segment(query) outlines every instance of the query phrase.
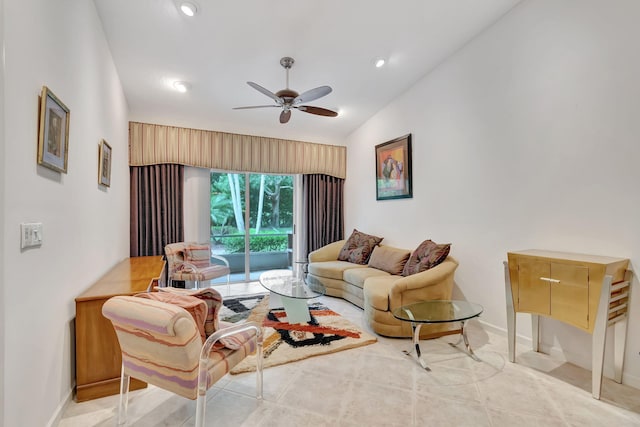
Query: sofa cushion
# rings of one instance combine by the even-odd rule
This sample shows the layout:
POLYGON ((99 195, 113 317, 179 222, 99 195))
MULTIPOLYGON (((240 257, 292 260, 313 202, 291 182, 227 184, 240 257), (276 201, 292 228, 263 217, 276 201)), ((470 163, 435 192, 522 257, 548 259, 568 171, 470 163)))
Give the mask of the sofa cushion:
POLYGON ((345 243, 338 256, 338 260, 359 264, 367 264, 374 247, 384 239, 379 237, 370 235, 360 232, 356 229, 354 229, 351 235, 345 243))
POLYGON ((365 268, 356 268, 345 270, 343 274, 343 280, 347 282, 360 288, 363 288, 365 280, 371 277, 382 276, 388 276, 390 273, 374 268, 367 267, 365 268))
POLYGON ((387 275, 385 276, 378 276, 369 278, 365 283, 363 290, 365 303, 378 310, 385 311, 389 311, 389 295, 394 284, 400 277, 393 275, 387 275))
POLYGON ((339 280, 343 280, 343 272, 350 269, 360 269, 368 267, 365 265, 356 264, 344 261, 323 261, 321 262, 313 262, 308 265, 308 272, 316 276, 339 280))
POLYGON ((374 248, 369 261, 369 267, 379 269, 394 275, 399 275, 401 274, 408 259, 411 253, 409 250, 395 248, 388 246, 378 246, 374 248))
POLYGON ((446 259, 450 251, 451 244, 437 244, 430 240, 425 240, 415 249, 406 263, 402 272, 402 276, 407 276, 427 270, 439 264, 446 259))

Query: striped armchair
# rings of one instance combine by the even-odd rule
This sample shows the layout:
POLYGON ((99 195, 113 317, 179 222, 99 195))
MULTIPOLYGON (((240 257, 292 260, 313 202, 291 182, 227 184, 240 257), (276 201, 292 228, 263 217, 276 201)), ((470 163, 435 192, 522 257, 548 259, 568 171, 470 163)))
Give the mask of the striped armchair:
POLYGON ((228 261, 223 257, 211 254, 211 250, 210 245, 206 243, 184 242, 179 242, 165 245, 165 254, 168 262, 169 280, 169 286, 172 286, 172 281, 194 281, 196 290, 198 288, 201 281, 208 281, 226 275, 228 291, 230 291, 230 270, 228 261), (223 264, 212 264, 210 259, 216 259, 223 264))
MULTIPOLYGON (((116 296, 104 303, 102 314, 111 321, 115 329, 122 352, 122 366, 118 425, 126 424, 129 382, 130 376, 196 401, 196 427, 204 426, 207 390, 249 354, 256 352, 257 368, 256 372, 257 398, 262 400, 262 330, 258 324, 251 322, 225 327, 221 324, 220 329, 209 335, 204 342, 193 315, 178 305, 152 299, 127 296, 116 296)), ((207 303, 202 301, 204 311, 207 303)))

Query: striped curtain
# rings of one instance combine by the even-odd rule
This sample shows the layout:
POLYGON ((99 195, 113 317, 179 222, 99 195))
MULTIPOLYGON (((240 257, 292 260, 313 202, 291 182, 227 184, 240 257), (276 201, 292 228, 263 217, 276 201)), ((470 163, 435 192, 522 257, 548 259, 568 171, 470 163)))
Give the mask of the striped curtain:
POLYGON ((303 248, 307 254, 325 245, 344 238, 344 179, 321 174, 303 175, 303 217, 306 222, 303 226, 304 234, 303 248))
POLYGON ((131 205, 130 228, 130 256, 164 255, 165 244, 183 241, 184 235, 183 200, 184 174, 184 166, 171 164, 130 167, 131 205))
POLYGON ((280 139, 159 125, 129 122, 129 166, 137 166, 172 163, 209 169, 276 174, 324 174, 344 179, 346 175, 346 147, 280 139))

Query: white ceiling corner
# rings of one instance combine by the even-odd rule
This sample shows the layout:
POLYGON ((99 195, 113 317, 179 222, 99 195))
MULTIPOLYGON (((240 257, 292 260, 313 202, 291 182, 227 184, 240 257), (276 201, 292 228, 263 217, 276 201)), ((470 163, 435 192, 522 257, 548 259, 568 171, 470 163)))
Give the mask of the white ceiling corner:
POLYGON ((192 19, 182 15, 173 0, 94 0, 128 101, 131 120, 214 130, 329 143, 341 141, 369 118, 483 30, 493 23, 521 0, 324 0, 319 2, 298 0, 195 0, 199 7, 199 13, 192 19), (278 64, 282 56, 292 56, 296 62, 290 72, 290 87, 300 93, 321 85, 332 86, 332 93, 309 104, 341 111, 340 117, 330 118, 294 111, 289 124, 278 123, 279 109, 232 110, 233 107, 270 104, 270 99, 247 85, 246 81, 252 81, 274 92, 285 87, 285 70, 278 64), (184 94, 171 89, 174 80, 187 81, 192 89, 184 94), (388 60, 384 68, 374 68, 374 58, 383 56, 388 60))

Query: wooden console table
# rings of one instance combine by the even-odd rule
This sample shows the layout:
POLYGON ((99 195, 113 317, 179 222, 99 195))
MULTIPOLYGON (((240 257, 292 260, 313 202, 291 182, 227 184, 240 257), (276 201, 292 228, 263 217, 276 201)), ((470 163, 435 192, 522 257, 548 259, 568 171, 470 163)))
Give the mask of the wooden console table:
MULTIPOLYGON (((76 344, 76 400, 80 402, 119 393, 121 366, 121 351, 111 322, 102 315, 102 307, 105 301, 116 295, 134 295, 148 290, 164 280, 165 263, 161 256, 130 257, 119 263, 83 293, 75 299, 76 305, 75 336, 76 344)), ((146 387, 146 383, 131 378, 130 391, 146 387)))
POLYGON ((538 250, 526 250, 508 253, 508 262, 505 262, 505 289, 506 293, 509 358, 511 362, 515 362, 515 336, 516 312, 523 312, 532 314, 532 334, 533 350, 538 352, 539 338, 539 315, 547 316, 566 323, 592 334, 592 394, 595 399, 600 399, 606 334, 608 326, 615 325, 614 368, 614 380, 620 384, 622 377, 622 370, 626 338, 627 323, 627 306, 630 284, 630 274, 627 270, 629 259, 538 250))

